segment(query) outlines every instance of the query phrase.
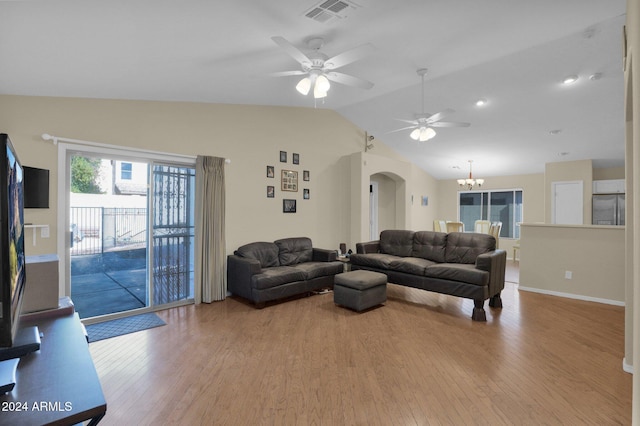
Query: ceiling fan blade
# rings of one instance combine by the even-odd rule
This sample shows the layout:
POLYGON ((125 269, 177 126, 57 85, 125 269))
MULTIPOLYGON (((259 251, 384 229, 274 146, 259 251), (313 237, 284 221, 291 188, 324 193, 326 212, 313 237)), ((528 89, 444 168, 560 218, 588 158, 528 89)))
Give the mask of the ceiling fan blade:
POLYGON ((338 72, 330 72, 325 74, 329 80, 342 84, 350 86, 358 87, 364 89, 371 89, 374 85, 373 83, 363 79, 342 73, 338 72))
POLYGON ((419 125, 418 121, 414 120, 398 119, 397 117, 395 120, 410 124, 415 125, 413 126, 417 126, 419 125))
POLYGON ((268 76, 274 77, 293 76, 299 75, 303 75, 307 74, 307 72, 300 70, 293 70, 295 71, 290 71, 276 72, 268 74, 268 76))
POLYGON ((429 124, 429 126, 434 127, 469 127, 471 123, 461 122, 446 122, 440 121, 438 122, 433 122, 429 124))
POLYGON ((283 49, 294 59, 301 64, 311 64, 312 61, 301 51, 296 47, 288 41, 282 37, 278 36, 273 36, 275 37, 270 38, 283 49))
POLYGON ((357 47, 334 56, 326 60, 324 65, 325 69, 331 70, 339 68, 350 63, 354 62, 367 56, 375 50, 372 44, 368 43, 357 47))
POLYGON ((409 127, 405 127, 397 129, 388 132, 386 133, 391 133, 403 131, 411 129, 414 129, 418 127, 416 126, 407 126, 409 127))
POLYGON ((433 123, 438 121, 445 117, 447 115, 451 114, 455 112, 453 109, 446 109, 442 111, 434 114, 426 118, 428 123, 433 123))

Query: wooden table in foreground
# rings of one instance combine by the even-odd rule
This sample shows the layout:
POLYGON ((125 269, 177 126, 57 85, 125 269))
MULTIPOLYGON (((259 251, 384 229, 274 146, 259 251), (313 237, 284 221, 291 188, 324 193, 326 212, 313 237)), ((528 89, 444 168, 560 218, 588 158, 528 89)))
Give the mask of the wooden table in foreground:
POLYGON ((34 425, 38 424, 71 425, 90 420, 90 424, 97 424, 106 413, 106 403, 98 376, 90 354, 83 327, 76 313, 52 318, 30 318, 21 321, 21 326, 37 325, 41 334, 41 349, 22 358, 17 368, 17 383, 12 392, 0 396, 0 425, 34 425))

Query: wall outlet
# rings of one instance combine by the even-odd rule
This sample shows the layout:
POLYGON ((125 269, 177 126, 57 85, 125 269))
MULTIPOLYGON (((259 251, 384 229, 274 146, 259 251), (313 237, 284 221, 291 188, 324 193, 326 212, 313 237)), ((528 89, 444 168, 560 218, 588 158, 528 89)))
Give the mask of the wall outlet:
POLYGON ((568 280, 572 279, 572 271, 565 271, 565 279, 570 279, 568 280))
POLYGON ((49 238, 50 236, 50 232, 49 225, 47 225, 42 227, 41 228, 41 238, 49 238))

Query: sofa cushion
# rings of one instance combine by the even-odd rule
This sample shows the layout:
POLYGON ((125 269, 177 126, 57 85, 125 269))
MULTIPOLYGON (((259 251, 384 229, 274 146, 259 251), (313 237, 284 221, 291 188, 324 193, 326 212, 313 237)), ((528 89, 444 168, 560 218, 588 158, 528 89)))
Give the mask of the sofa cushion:
POLYGON ((369 254, 352 254, 350 257, 350 262, 354 265, 364 266, 376 268, 381 269, 389 269, 391 263, 399 257, 392 255, 380 253, 371 253, 369 254))
POLYGON ((438 264, 435 264, 426 268, 424 275, 429 277, 450 280, 483 286, 488 285, 490 273, 482 270, 476 269, 474 265, 466 264, 461 264, 442 263, 438 264))
POLYGON ((287 238, 274 241, 279 250, 279 259, 280 265, 284 266, 295 265, 300 263, 312 261, 313 255, 312 240, 306 237, 298 237, 294 238, 287 238))
POLYGON ((413 237, 415 233, 414 231, 404 230, 386 230, 381 232, 380 237, 380 252, 386 254, 404 257, 411 256, 413 248, 413 237))
POLYGON ((411 256, 430 260, 441 263, 445 261, 445 250, 448 234, 443 232, 423 231, 419 231, 414 233, 412 253, 411 256))
POLYGON ((427 259, 412 257, 407 257, 403 258, 398 258, 390 263, 390 269, 395 271, 407 273, 415 275, 424 276, 425 270, 428 266, 434 265, 436 262, 427 259))
POLYGON ((445 253, 445 262, 450 263, 474 264, 478 255, 495 250, 495 238, 487 234, 453 232, 448 234, 447 239, 445 253))
POLYGON ((307 262, 296 265, 292 267, 303 272, 306 280, 309 280, 320 277, 338 274, 343 272, 344 268, 343 262, 335 261, 333 262, 307 262))
POLYGON ((260 274, 256 274, 251 277, 251 283, 253 288, 260 289, 266 289, 293 282, 306 280, 304 271, 288 266, 279 266, 263 269, 260 274))
POLYGON ((248 244, 239 247, 233 254, 246 258, 254 259, 259 261, 262 268, 266 268, 280 265, 279 260, 279 252, 278 248, 274 243, 268 242, 256 242, 248 244))

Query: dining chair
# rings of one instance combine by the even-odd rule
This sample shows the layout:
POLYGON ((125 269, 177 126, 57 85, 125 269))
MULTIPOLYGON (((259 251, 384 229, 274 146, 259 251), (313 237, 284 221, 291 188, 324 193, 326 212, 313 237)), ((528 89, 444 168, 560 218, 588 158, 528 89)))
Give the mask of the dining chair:
POLYGON ((491 222, 487 220, 476 220, 474 224, 474 231, 475 233, 479 233, 488 234, 490 229, 491 222))
POLYGON ((433 223, 433 227, 435 232, 447 232, 446 223, 444 220, 434 220, 433 223))
POLYGON ((451 232, 463 232, 465 231, 463 222, 459 222, 449 221, 447 222, 446 223, 446 232, 450 233, 451 232))
POLYGON ((498 221, 496 222, 492 222, 490 226, 489 233, 490 235, 494 236, 494 237, 496 241, 496 249, 500 248, 499 247, 499 238, 502 225, 502 222, 498 221))
POLYGON ((516 240, 514 245, 513 246, 513 260, 515 263, 516 259, 516 254, 518 250, 519 252, 520 246, 520 240, 516 240))

